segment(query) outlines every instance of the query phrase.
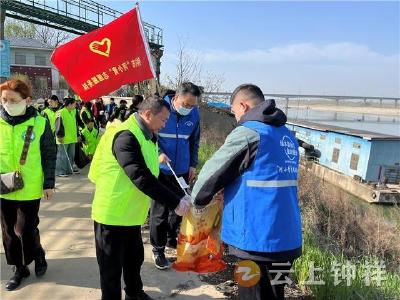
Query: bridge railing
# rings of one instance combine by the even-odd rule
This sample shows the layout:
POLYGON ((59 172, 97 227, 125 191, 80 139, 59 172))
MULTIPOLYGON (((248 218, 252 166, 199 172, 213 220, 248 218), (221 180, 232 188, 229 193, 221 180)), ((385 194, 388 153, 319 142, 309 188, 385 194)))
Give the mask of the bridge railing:
MULTIPOLYGON (((293 101, 306 102, 317 102, 319 101, 324 102, 331 101, 337 105, 341 103, 361 103, 365 105, 372 103, 378 103, 382 106, 384 102, 387 103, 392 103, 395 107, 399 107, 400 98, 390 97, 368 96, 354 96, 332 95, 311 95, 289 94, 264 94, 265 99, 274 99, 278 101, 284 101, 288 104, 293 101)), ((206 101, 217 101, 229 104, 230 98, 232 93, 228 92, 211 92, 209 93, 205 92, 202 97, 206 101)))

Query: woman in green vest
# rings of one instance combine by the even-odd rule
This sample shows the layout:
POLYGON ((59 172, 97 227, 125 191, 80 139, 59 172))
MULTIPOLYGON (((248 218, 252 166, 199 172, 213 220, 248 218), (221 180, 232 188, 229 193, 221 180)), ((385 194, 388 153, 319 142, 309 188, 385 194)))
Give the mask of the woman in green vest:
POLYGON ((1 205, 1 225, 3 242, 7 264, 15 266, 15 273, 6 284, 6 290, 13 290, 19 286, 23 278, 28 277, 30 273, 27 266, 34 260, 36 276, 41 276, 47 271, 47 263, 45 259, 45 253, 40 243, 39 231, 37 227, 39 223, 38 212, 42 195, 48 200, 52 197, 55 181, 55 168, 56 150, 54 138, 49 122, 43 117, 39 115, 34 107, 30 106, 31 100, 31 88, 21 80, 10 80, 0 85, 1 98, 0 115, 0 163, 1 185, 0 197, 1 205), (10 184, 9 174, 13 175, 17 174, 23 181, 23 185, 10 184))
POLYGON ((151 200, 161 202, 173 209, 180 215, 186 214, 190 207, 190 196, 179 197, 181 191, 172 191, 158 181, 159 170, 157 136, 158 130, 162 128, 169 116, 169 105, 159 97, 148 97, 142 104, 138 113, 134 114, 122 124, 108 129, 101 139, 93 159, 89 173, 89 178, 96 186, 92 209, 92 218, 94 222, 96 252, 100 273, 100 280, 103 300, 121 299, 121 275, 123 271, 124 277, 126 299, 151 299, 143 290, 143 285, 140 274, 140 270, 144 259, 144 252, 141 234, 141 226, 145 221, 148 214, 151 200))
POLYGON ((94 120, 94 117, 92 111, 92 103, 90 102, 85 102, 82 107, 82 108, 80 112, 80 117, 82 121, 82 123, 86 125, 90 120, 94 120))
POLYGON ((56 114, 60 107, 60 103, 58 98, 56 95, 52 95, 48 101, 49 106, 45 108, 42 112, 42 115, 48 119, 53 133, 55 132, 55 126, 56 118, 56 114))

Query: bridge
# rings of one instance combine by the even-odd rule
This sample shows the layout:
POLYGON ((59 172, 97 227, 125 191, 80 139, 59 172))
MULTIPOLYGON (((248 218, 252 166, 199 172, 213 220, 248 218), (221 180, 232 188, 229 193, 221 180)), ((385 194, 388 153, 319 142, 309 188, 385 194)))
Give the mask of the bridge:
MULTIPOLYGON (((275 99, 278 106, 284 110, 289 119, 294 120, 304 120, 316 122, 337 121, 351 122, 368 123, 374 124, 378 123, 385 124, 396 124, 400 123, 400 115, 373 115, 368 113, 358 112, 336 111, 320 111, 313 109, 312 104, 318 103, 321 104, 361 104, 361 106, 374 105, 374 106, 383 107, 383 105, 392 104, 392 108, 398 108, 399 104, 400 98, 390 97, 381 97, 373 96, 369 97, 363 96, 324 95, 310 95, 288 94, 264 94, 265 99, 275 99)), ((230 111, 230 98, 232 93, 226 92, 203 93, 204 102, 208 103, 210 106, 219 108, 225 111, 230 111)))
MULTIPOLYGON (((384 104, 394 104, 395 109, 399 107, 400 98, 392 97, 364 96, 356 96, 334 95, 326 95, 304 94, 264 94, 265 99, 272 98, 278 101, 276 102, 284 101, 285 112, 287 113, 290 106, 290 102, 297 101, 298 103, 321 102, 325 102, 333 101, 337 106, 341 103, 348 102, 361 102, 365 105, 373 103, 379 103, 380 107, 384 104)), ((213 101, 222 103, 229 104, 232 93, 226 92, 211 92, 209 93, 204 93, 203 97, 207 101, 213 101)))

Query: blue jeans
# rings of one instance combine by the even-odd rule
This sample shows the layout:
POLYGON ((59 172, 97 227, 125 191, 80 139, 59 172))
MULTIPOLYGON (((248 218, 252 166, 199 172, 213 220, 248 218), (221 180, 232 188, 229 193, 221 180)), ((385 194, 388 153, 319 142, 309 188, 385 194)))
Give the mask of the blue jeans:
POLYGON ((75 153, 75 143, 70 143, 72 144, 58 144, 57 147, 57 152, 56 171, 56 175, 69 175, 73 173, 73 169, 75 153))

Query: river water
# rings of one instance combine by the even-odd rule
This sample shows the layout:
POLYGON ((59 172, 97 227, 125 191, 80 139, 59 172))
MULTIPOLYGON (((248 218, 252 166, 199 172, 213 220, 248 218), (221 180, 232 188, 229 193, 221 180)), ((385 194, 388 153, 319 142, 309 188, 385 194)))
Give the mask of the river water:
MULTIPOLYGON (((288 109, 288 117, 290 121, 305 120, 322 124, 331 125, 354 129, 363 130, 385 134, 399 136, 400 138, 400 116, 398 115, 392 116, 350 113, 337 112, 331 111, 319 111, 306 108, 297 108, 293 107, 288 109)), ((285 110, 282 106, 281 110, 285 110)))

